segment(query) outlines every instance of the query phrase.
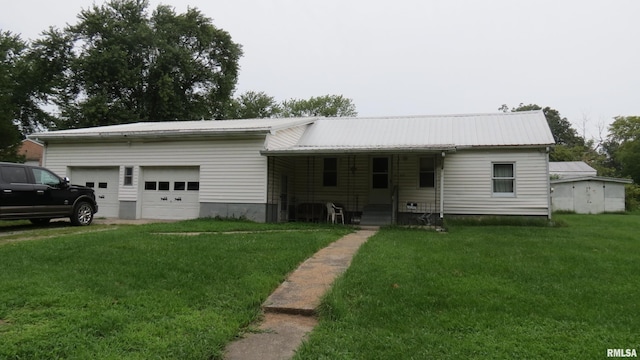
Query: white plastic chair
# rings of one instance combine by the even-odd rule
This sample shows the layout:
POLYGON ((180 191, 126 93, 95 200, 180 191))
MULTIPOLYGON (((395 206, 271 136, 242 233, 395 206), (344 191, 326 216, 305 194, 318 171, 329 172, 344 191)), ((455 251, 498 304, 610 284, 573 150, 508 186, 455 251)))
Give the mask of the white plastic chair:
POLYGON ((326 202, 327 212, 327 223, 330 219, 332 223, 336 223, 338 219, 336 218, 340 217, 342 224, 344 224, 344 215, 342 207, 337 207, 334 203, 330 202, 326 202))

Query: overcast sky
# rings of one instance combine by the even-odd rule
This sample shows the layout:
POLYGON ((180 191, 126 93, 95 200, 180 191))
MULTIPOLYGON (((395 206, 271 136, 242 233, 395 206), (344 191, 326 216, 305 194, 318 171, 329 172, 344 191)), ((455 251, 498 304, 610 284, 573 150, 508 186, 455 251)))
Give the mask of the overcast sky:
MULTIPOLYGON (((416 115, 496 112, 501 103, 513 107, 521 103, 532 103, 557 109, 582 135, 583 121, 587 122, 586 138, 596 137, 598 124, 609 124, 615 115, 640 115, 640 0, 400 0, 390 1, 368 0, 150 0, 152 10, 161 2, 183 13, 188 6, 200 9, 216 26, 229 32, 234 41, 242 45, 244 52, 237 89, 238 94, 249 90, 262 91, 279 100, 337 94, 353 99, 360 116, 416 115)), ((63 27, 75 23, 78 11, 95 3, 91 0, 1 0, 0 29, 21 34, 24 39, 34 39, 49 26, 63 27)))

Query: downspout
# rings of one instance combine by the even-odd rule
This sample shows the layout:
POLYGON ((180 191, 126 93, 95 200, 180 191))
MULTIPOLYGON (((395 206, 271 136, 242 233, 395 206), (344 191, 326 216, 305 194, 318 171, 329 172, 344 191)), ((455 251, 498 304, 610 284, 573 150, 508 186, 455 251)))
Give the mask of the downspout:
POLYGON ((441 165, 441 169, 440 190, 440 219, 442 222, 444 215, 443 209, 444 205, 444 184, 445 176, 444 171, 445 173, 444 167, 445 153, 444 150, 441 154, 442 158, 441 165))
POLYGON ((550 148, 546 147, 545 157, 546 159, 546 167, 547 189, 548 211, 548 219, 551 220, 552 216, 552 212, 551 193, 551 189, 549 171, 549 156, 550 148))

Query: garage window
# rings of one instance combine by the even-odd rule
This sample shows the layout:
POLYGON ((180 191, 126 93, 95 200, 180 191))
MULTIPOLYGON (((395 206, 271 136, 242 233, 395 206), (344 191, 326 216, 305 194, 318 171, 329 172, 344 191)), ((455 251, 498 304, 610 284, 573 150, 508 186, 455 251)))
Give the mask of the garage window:
POLYGON ((174 191, 182 191, 186 190, 186 183, 184 182, 174 182, 174 191))
POLYGON ((188 182, 187 185, 187 190, 190 191, 198 191, 199 189, 199 182, 188 182))
POLYGON ((157 183, 154 181, 146 181, 145 184, 145 190, 156 190, 157 188, 157 183))
POLYGON ((158 190, 162 191, 166 191, 170 190, 170 182, 166 181, 162 181, 158 182, 158 190))

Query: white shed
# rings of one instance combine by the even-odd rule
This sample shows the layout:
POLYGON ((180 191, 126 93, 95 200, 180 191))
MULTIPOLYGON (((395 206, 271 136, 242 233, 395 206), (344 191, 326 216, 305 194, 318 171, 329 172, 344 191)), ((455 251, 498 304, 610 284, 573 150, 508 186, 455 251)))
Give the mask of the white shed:
POLYGON ((569 178, 555 180, 551 181, 552 190, 551 194, 552 202, 552 207, 554 211, 571 211, 581 214, 596 214, 608 212, 625 212, 625 185, 633 182, 628 179, 611 178, 592 176, 587 177, 569 178))

